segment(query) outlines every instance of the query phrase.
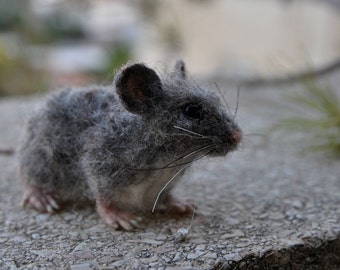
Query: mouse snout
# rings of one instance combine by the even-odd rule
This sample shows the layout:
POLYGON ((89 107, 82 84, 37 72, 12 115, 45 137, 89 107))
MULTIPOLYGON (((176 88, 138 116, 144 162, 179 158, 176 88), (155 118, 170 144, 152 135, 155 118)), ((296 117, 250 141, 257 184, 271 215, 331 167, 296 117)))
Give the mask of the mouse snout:
POLYGON ((242 134, 241 130, 237 128, 237 129, 232 130, 230 134, 228 139, 231 144, 236 145, 242 140, 242 134))

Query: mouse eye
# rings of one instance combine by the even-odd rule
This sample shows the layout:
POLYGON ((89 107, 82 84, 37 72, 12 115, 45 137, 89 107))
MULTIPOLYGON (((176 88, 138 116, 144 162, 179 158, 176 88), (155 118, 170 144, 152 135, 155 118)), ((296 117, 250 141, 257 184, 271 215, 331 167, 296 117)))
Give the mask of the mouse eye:
POLYGON ((200 104, 194 103, 186 103, 182 108, 184 114, 188 117, 197 119, 201 118, 202 114, 202 106, 200 104))

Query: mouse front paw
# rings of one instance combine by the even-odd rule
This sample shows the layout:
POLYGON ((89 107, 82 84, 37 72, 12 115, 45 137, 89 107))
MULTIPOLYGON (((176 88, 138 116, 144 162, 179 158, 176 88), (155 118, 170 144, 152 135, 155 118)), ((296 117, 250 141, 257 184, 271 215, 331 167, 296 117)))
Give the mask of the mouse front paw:
POLYGON ((29 207, 43 213, 53 213, 59 210, 60 208, 58 203, 59 197, 57 193, 55 192, 45 192, 38 188, 33 186, 26 186, 24 191, 23 198, 21 204, 24 207, 29 207))
POLYGON ((139 226, 139 222, 143 219, 140 217, 136 217, 136 216, 132 214, 119 209, 111 204, 108 205, 103 203, 100 199, 98 200, 97 198, 97 211, 104 222, 115 229, 131 230, 134 228, 138 228, 139 226))

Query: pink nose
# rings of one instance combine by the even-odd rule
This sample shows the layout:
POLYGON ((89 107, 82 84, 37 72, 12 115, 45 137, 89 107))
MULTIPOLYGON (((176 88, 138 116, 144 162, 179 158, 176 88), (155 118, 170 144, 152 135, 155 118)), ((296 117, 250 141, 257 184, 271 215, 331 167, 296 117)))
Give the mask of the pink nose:
POLYGON ((237 129, 236 129, 232 131, 230 137, 230 139, 229 139, 231 143, 236 145, 237 144, 241 141, 242 137, 242 133, 241 130, 237 129))

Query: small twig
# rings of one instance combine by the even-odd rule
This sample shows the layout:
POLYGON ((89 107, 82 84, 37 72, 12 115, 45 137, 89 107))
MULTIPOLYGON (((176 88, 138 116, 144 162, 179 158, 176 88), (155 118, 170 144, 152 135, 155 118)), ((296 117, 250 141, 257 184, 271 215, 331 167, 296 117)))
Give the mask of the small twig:
POLYGON ((320 68, 294 73, 289 74, 281 76, 271 77, 261 77, 237 80, 218 77, 211 78, 214 80, 232 82, 245 87, 255 87, 267 85, 269 86, 272 85, 289 84, 303 81, 305 80, 318 78, 326 75, 336 71, 340 69, 340 59, 338 59, 333 62, 320 68))

